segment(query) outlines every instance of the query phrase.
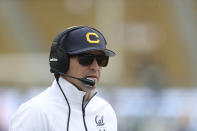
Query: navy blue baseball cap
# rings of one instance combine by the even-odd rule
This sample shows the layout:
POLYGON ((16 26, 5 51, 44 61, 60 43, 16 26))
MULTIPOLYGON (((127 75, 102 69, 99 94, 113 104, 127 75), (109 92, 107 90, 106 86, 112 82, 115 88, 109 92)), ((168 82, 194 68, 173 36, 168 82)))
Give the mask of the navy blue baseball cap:
POLYGON ((74 54, 80 54, 86 52, 95 50, 100 51, 101 51, 107 56, 112 56, 116 55, 115 52, 106 48, 107 43, 103 35, 97 30, 93 28, 86 26, 76 26, 74 27, 68 28, 68 29, 64 31, 67 33, 63 33, 63 35, 59 41, 58 42, 59 46, 66 51, 66 53, 73 55, 74 54))

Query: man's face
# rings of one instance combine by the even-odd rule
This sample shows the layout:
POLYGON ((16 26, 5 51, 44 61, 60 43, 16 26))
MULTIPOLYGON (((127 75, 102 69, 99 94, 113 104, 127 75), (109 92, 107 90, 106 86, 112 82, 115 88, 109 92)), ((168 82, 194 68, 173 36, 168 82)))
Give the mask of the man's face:
MULTIPOLYGON (((70 59, 70 63, 69 68, 67 73, 68 75, 80 78, 86 78, 92 80, 96 81, 95 82, 95 85, 92 87, 83 83, 78 80, 66 77, 63 77, 66 79, 76 86, 78 89, 83 91, 88 92, 96 88, 96 86, 98 83, 101 73, 101 71, 102 67, 98 65, 98 64, 95 58, 92 63, 92 64, 86 66, 79 64, 78 59, 77 57, 71 57, 70 59)), ((89 54, 99 55, 103 55, 103 53, 99 51, 92 51, 90 52, 86 52, 89 54)))

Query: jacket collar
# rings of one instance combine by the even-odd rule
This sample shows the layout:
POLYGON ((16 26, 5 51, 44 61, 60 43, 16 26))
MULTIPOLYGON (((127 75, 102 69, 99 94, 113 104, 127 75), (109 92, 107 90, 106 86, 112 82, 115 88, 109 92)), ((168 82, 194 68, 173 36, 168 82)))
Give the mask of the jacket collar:
MULTIPOLYGON (((59 83, 61 87, 69 102, 78 104, 81 103, 82 103, 83 99, 84 95, 85 97, 86 92, 78 90, 75 86, 60 76, 59 79, 59 83)), ((53 84, 55 84, 55 85, 59 90, 59 87, 56 81, 56 79, 53 84)))
MULTIPOLYGON (((69 101, 69 103, 75 104, 79 104, 81 105, 83 101, 84 97, 86 94, 86 92, 78 90, 74 85, 60 76, 59 79, 59 83, 63 91, 66 96, 68 101, 69 101)), ((55 95, 58 97, 63 96, 63 95, 60 89, 59 88, 58 84, 56 80, 55 79, 52 85, 53 90, 57 90, 59 93, 55 95)), ((85 105, 97 94, 96 90, 92 92, 90 98, 88 102, 86 102, 86 104, 84 102, 85 105)), ((63 101, 65 100, 63 99, 62 99, 63 101)))

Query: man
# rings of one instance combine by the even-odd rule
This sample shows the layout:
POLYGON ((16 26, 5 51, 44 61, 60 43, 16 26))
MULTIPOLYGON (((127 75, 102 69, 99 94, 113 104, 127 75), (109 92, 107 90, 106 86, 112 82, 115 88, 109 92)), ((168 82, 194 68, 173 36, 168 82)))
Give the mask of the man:
POLYGON ((50 71, 54 73, 55 79, 51 87, 48 88, 39 95, 20 106, 18 110, 11 121, 9 130, 12 131, 78 131, 117 131, 117 121, 115 113, 111 106, 104 100, 96 95, 96 87, 98 83, 101 73, 102 67, 106 67, 108 63, 109 56, 113 56, 116 54, 113 51, 106 49, 106 42, 104 36, 97 30, 93 28, 85 26, 76 26, 67 29, 59 33, 54 40, 51 49, 49 61, 50 63, 50 71))

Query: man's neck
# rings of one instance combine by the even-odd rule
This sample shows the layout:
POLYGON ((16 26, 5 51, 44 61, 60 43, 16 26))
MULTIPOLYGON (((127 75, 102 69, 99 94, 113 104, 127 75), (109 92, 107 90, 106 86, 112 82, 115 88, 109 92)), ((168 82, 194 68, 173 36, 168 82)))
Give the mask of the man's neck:
POLYGON ((90 90, 92 91, 87 92, 85 96, 84 101, 85 103, 89 101, 95 92, 95 90, 90 90))

